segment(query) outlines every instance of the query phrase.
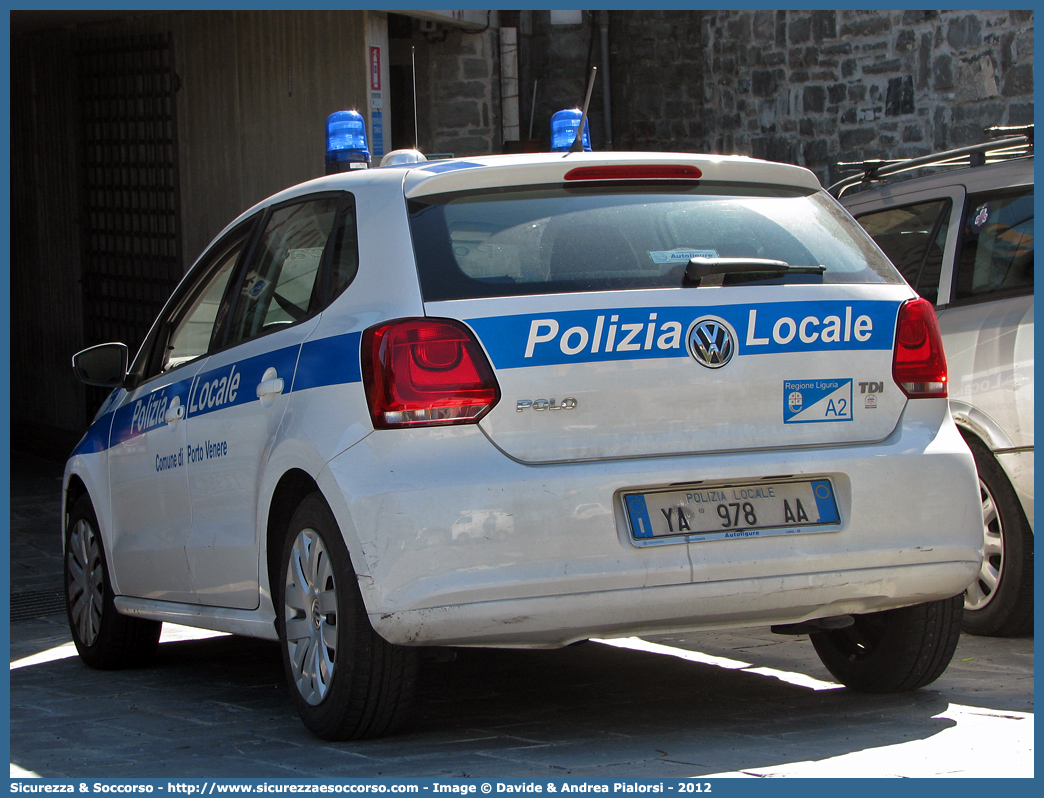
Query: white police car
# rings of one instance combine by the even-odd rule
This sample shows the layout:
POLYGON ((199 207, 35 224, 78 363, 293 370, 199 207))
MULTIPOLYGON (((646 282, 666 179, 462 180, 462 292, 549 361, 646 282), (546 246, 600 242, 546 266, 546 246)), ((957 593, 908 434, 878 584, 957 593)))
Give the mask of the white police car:
POLYGON ((974 461, 947 412, 945 363, 933 309, 910 289, 864 233, 805 169, 743 158, 668 154, 553 153, 410 163, 329 176, 284 191, 243 214, 219 235, 178 287, 130 365, 122 344, 96 346, 73 358, 81 378, 116 388, 67 464, 64 496, 69 617, 79 654, 91 666, 116 669, 148 658, 163 620, 281 641, 292 696, 306 725, 322 738, 338 739, 384 734, 402 721, 413 689, 416 650, 424 646, 560 647, 586 638, 753 626, 808 634, 830 672, 846 685, 873 693, 917 689, 941 675, 957 643, 963 590, 980 569, 982 536, 974 461))

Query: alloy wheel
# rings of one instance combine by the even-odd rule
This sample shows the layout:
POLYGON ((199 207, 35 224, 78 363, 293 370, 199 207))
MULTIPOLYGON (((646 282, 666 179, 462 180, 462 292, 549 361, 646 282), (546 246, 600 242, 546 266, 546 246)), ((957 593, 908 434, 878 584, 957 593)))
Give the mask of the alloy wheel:
POLYGON ((94 645, 101 628, 104 594, 104 577, 100 544, 95 531, 87 519, 79 519, 69 535, 68 548, 66 555, 67 593, 71 621, 82 644, 86 646, 94 645))
POLYGON ((965 593, 965 609, 969 611, 981 610, 988 605, 995 595, 1002 576, 1004 565, 1004 534, 1002 521, 997 504, 987 485, 980 478, 979 483, 982 505, 984 536, 984 556, 980 572, 965 593))
POLYGON ((337 593, 332 564, 322 539, 315 530, 306 528, 300 531, 293 544, 285 577, 284 602, 285 633, 293 679, 302 698, 310 705, 317 705, 324 700, 332 684, 335 668, 337 644, 337 593))

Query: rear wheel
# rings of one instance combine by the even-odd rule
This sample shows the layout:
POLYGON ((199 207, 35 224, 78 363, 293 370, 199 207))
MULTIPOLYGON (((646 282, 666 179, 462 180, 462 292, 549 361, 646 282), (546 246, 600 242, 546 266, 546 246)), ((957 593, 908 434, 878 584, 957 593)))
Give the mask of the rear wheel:
POLYGON ((285 671, 294 703, 305 725, 316 735, 326 740, 343 740, 382 736, 392 732, 406 719, 416 683, 417 658, 414 650, 390 644, 374 632, 368 620, 355 574, 334 517, 318 491, 303 499, 290 522, 282 556, 278 589, 278 623, 285 671))
POLYGON ((984 557, 980 572, 965 593, 963 630, 976 635, 1013 636, 1027 633, 1033 629, 1033 535, 1014 490, 1000 466, 985 446, 975 439, 968 439, 978 472, 983 515, 984 557))
POLYGON ((854 616, 854 624, 846 628, 811 634, 811 640, 821 660, 834 677, 847 687, 868 693, 889 693, 909 691, 925 686, 939 677, 950 663, 959 638, 963 595, 948 599, 882 612, 854 616))
POLYGON ((162 623, 119 615, 114 605, 114 597, 96 516, 88 495, 83 495, 74 503, 66 530, 64 563, 66 608, 72 637, 80 658, 89 666, 100 669, 118 669, 136 667, 146 664, 155 653, 162 627, 162 623))

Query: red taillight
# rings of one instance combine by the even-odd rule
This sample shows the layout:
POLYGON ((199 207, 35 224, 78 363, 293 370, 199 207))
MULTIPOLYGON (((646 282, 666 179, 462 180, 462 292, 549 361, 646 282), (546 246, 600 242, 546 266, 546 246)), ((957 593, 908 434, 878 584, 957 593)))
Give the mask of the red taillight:
POLYGON ((656 164, 638 165, 619 164, 608 165, 576 167, 565 174, 564 179, 568 181, 597 180, 698 180, 702 177, 701 171, 696 167, 688 165, 656 164))
POLYGON ((426 425, 445 425, 477 422, 500 399, 500 391, 490 365, 473 334, 462 324, 453 320, 418 318, 400 320, 368 329, 362 337, 362 356, 363 378, 374 428, 381 429, 426 425))
POLYGON ((947 395, 947 369, 941 335, 934 309, 931 303, 921 297, 904 303, 899 311, 893 361, 893 379, 909 398, 935 397, 944 399, 947 395))

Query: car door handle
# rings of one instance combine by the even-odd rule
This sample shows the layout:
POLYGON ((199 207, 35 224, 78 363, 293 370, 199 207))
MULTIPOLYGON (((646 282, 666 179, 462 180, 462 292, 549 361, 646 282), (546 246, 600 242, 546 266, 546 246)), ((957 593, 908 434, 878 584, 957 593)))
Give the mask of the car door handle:
POLYGON ((184 406, 179 403, 170 406, 167 410, 164 416, 165 420, 168 424, 174 423, 175 421, 183 419, 185 410, 184 406))
POLYGON ((271 398, 282 393, 284 387, 284 383, 283 379, 277 376, 277 371, 273 368, 268 368, 263 375, 262 382, 257 386, 256 393, 258 398, 271 398))
POLYGON ((257 394, 258 398, 265 398, 283 393, 284 382, 282 378, 275 378, 263 381, 257 387, 257 394))

